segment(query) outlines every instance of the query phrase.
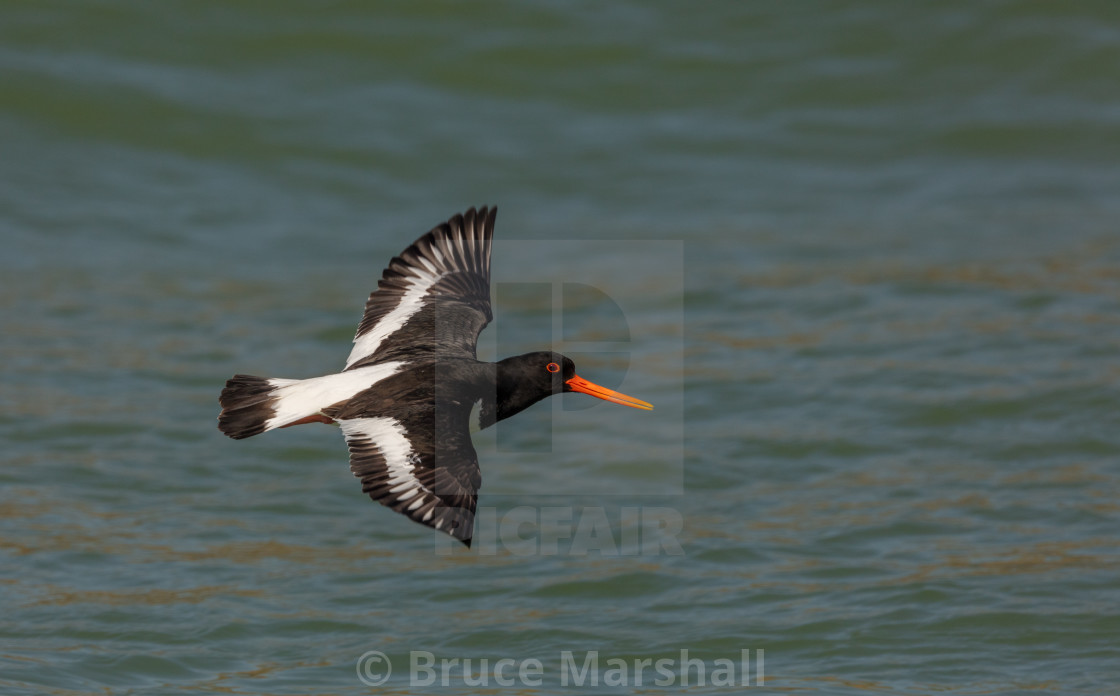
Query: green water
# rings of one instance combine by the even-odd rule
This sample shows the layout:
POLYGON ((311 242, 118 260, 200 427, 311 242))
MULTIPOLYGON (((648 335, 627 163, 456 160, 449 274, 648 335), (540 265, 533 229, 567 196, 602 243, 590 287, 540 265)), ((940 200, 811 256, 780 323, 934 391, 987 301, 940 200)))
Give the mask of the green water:
POLYGON ((686 691, 694 693, 1113 694, 1120 676, 1120 415, 1120 16, 1112 3, 973 2, 755 3, 254 3, 37 0, 0 5, 0 437, 0 691, 4 694, 181 694, 493 693, 513 674, 515 693, 686 691), (217 391, 235 371, 304 378, 341 368, 365 298, 390 256, 450 214, 478 204, 498 204, 496 322, 482 337, 487 358, 557 345, 574 354, 584 376, 658 405, 649 413, 568 397, 537 406, 477 440, 484 477, 476 548, 457 548, 362 496, 337 429, 315 424, 234 443, 216 431, 217 391), (471 662, 490 682, 476 687, 452 668, 447 686, 409 679, 413 654, 471 662), (599 657, 598 685, 563 685, 566 654, 599 657), (747 650, 750 686, 713 684, 713 670, 747 650), (634 663, 672 661, 673 684, 637 683, 634 663), (682 650, 705 665, 705 686, 681 682, 682 650), (609 659, 630 665, 623 685, 610 680, 609 659), (384 685, 363 684, 384 671, 375 650, 393 665, 384 685))

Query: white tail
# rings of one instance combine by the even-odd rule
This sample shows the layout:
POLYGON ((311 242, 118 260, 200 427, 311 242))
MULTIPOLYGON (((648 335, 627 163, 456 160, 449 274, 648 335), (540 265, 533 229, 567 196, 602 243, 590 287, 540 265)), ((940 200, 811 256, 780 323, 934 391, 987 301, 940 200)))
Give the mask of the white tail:
POLYGON ((257 377, 249 375, 236 375, 228 381, 219 398, 219 402, 223 409, 219 417, 219 429, 230 438, 241 439, 270 430, 287 426, 320 415, 324 409, 349 399, 399 371, 404 362, 392 362, 364 367, 345 372, 302 380, 257 377))

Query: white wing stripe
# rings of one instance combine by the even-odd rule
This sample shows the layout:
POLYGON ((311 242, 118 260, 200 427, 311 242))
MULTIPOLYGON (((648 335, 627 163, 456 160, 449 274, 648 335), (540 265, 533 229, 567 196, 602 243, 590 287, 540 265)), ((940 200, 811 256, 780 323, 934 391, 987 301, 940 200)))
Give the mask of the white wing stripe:
POLYGON ((406 499, 420 490, 425 490, 414 474, 410 460, 414 455, 405 430, 399 422, 389 417, 373 417, 349 419, 340 421, 340 426, 348 440, 352 437, 361 437, 369 440, 374 444, 385 461, 389 477, 389 483, 400 483, 389 492, 397 492, 398 489, 409 488, 414 490, 408 495, 400 499, 406 499))
POLYGON ((347 360, 347 367, 376 352, 383 340, 402 328, 413 315, 422 309, 424 296, 445 274, 422 274, 410 283, 410 288, 402 295, 399 304, 385 315, 367 332, 355 338, 353 349, 347 360))
MULTIPOLYGON (((406 325, 426 305, 425 300, 432 287, 451 272, 476 272, 488 277, 490 244, 487 223, 488 209, 484 208, 481 217, 467 217, 457 224, 454 220, 415 243, 415 249, 404 266, 385 271, 404 286, 387 292, 399 293, 396 305, 382 315, 372 327, 354 338, 354 344, 346 363, 347 369, 377 352, 383 342, 406 325)), ((381 304, 376 310, 384 311, 381 304)))

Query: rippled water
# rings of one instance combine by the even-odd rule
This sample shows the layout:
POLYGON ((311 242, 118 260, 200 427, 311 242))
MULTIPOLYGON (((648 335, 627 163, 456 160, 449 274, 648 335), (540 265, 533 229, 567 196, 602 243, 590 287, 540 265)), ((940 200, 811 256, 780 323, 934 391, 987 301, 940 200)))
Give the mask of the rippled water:
POLYGON ((749 692, 1112 694, 1118 679, 1120 456, 1120 166, 1120 36, 1113 5, 1034 3, 684 4, 43 2, 0 8, 0 356, 0 428, 5 444, 0 480, 0 689, 4 694, 474 692, 497 689, 494 662, 540 660, 542 684, 517 677, 518 693, 564 692, 565 655, 599 657, 599 693, 657 689, 652 666, 638 685, 634 662, 664 660, 700 659, 707 673, 698 693, 742 693, 743 686, 712 685, 718 661, 751 657, 749 692), (450 213, 485 203, 498 204, 497 321, 482 337, 490 358, 561 343, 588 377, 658 404, 649 414, 564 396, 477 437, 484 477, 477 547, 455 547, 363 497, 336 429, 311 425, 234 443, 215 430, 217 390, 234 371, 303 378, 340 368, 365 298, 389 257, 450 213), (475 688, 453 670, 448 686, 409 683, 413 652, 471 661, 491 682, 475 688), (610 658, 630 665, 623 685, 608 684, 610 658), (383 671, 376 650, 394 667, 383 686, 362 684, 383 671))

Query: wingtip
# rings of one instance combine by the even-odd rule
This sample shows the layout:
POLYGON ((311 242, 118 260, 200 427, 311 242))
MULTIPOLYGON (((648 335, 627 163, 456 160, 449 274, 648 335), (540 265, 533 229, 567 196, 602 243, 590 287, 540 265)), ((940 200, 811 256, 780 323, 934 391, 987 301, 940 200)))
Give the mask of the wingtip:
POLYGON ((474 215, 480 219, 487 220, 491 220, 496 214, 498 207, 495 205, 483 205, 479 206, 473 206, 461 214, 464 218, 469 214, 474 215))

